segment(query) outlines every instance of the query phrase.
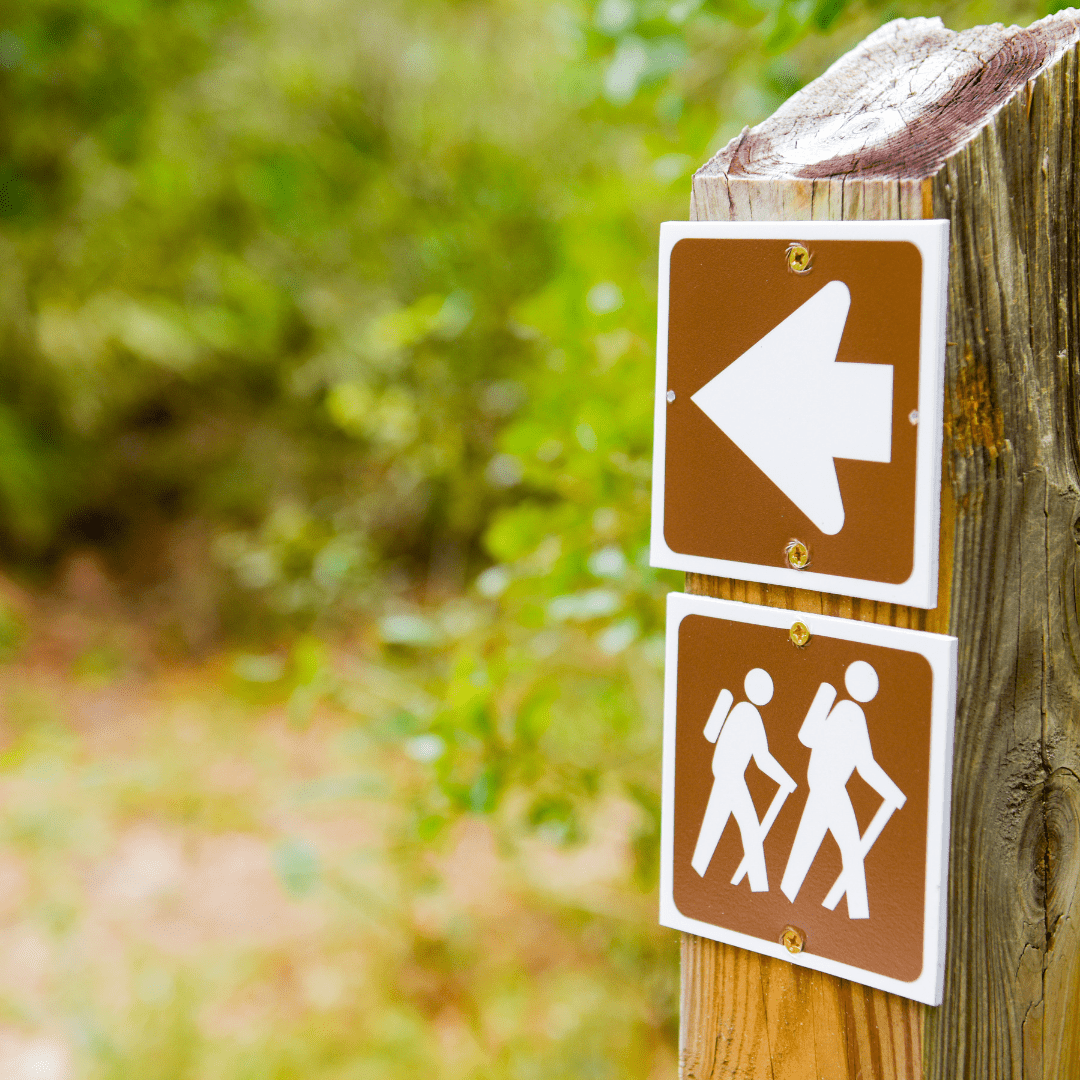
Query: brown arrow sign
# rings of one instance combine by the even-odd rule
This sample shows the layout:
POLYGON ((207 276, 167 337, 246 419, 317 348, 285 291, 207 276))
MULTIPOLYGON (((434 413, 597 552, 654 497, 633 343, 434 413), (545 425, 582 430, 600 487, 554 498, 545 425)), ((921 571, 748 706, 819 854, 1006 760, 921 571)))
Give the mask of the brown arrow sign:
POLYGON ((654 464, 652 564, 928 607, 936 606, 947 222, 665 223, 662 230, 654 464))

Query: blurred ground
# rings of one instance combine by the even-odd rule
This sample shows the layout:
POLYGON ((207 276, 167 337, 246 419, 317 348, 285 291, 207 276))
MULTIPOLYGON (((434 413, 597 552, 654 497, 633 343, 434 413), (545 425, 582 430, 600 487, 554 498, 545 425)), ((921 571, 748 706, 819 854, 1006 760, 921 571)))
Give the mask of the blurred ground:
MULTIPOLYGON (((218 655, 191 666, 161 665, 146 631, 125 615, 107 578, 92 558, 75 557, 53 596, 32 600, 9 589, 6 604, 24 639, 0 674, 0 1078, 49 1080, 89 1077, 191 1078, 560 1077, 674 1077, 674 935, 655 927, 655 896, 635 884, 630 842, 639 808, 618 796, 599 798, 578 844, 505 826, 516 814, 461 817, 433 844, 417 834, 417 814, 431 783, 430 746, 327 700, 298 720, 272 656, 218 655)), ((417 690, 372 662, 368 685, 405 700, 417 690)), ((342 642, 331 663, 364 665, 363 647, 342 642)))

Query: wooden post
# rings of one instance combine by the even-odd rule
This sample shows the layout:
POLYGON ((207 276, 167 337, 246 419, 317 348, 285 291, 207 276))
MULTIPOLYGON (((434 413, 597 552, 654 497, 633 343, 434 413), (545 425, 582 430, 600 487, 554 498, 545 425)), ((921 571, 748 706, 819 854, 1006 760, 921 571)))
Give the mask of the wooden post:
POLYGON ((747 129, 694 176, 691 217, 716 220, 884 219, 947 216, 951 226, 940 605, 929 611, 689 574, 687 591, 955 634, 961 647, 954 777, 947 971, 943 1006, 932 1008, 690 935, 683 938, 681 1065, 684 1079, 903 1080, 1080 1080, 1080 443, 1080 15, 1069 10, 1023 29, 991 26, 953 34, 935 20, 898 21, 883 27, 754 129, 747 129))

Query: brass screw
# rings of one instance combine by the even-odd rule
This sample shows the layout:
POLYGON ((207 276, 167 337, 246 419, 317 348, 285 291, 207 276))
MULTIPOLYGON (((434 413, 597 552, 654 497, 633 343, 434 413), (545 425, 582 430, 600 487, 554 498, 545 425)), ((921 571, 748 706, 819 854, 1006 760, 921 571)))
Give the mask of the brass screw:
POLYGON ((805 647, 811 639, 811 634, 807 626, 802 621, 797 621, 790 627, 789 636, 793 644, 800 648, 805 647))
POLYGON ((791 243, 785 251, 788 270, 799 275, 808 273, 812 267, 812 255, 805 245, 798 243, 791 243))
POLYGON ((794 569, 802 569, 806 567, 810 560, 809 550, 805 544, 797 540, 793 540, 786 546, 785 551, 787 561, 794 569))
POLYGON ((785 927, 780 937, 780 942, 790 953, 795 954, 801 953, 804 950, 806 937, 804 932, 791 925, 785 927))

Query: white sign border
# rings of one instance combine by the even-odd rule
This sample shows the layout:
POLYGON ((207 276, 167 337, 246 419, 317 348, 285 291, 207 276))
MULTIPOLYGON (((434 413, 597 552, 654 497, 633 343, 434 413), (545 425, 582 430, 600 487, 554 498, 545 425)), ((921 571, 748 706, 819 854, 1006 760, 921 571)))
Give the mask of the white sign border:
POLYGON ((833 593, 930 609, 937 606, 947 287, 949 222, 943 218, 905 221, 803 221, 747 222, 675 221, 661 223, 659 273, 650 562, 652 566, 833 593), (673 246, 683 238, 818 240, 899 240, 913 243, 922 255, 922 272, 914 554, 912 573, 904 583, 893 583, 793 569, 779 565, 748 563, 675 552, 668 546, 664 533, 664 513, 667 393, 667 353, 670 259, 673 246))
POLYGON ((660 892, 660 923, 664 926, 729 944, 935 1006, 942 1002, 947 920, 947 893, 954 728, 957 679, 957 641, 954 637, 773 607, 767 607, 680 593, 669 593, 667 599, 667 622, 664 698, 660 892), (690 614, 788 630, 795 620, 804 622, 813 636, 865 643, 918 653, 927 659, 932 670, 931 750, 929 775, 923 953, 923 968, 917 980, 905 982, 810 953, 791 954, 781 945, 684 916, 676 907, 673 894, 676 707, 678 680, 678 640, 681 621, 690 614))

